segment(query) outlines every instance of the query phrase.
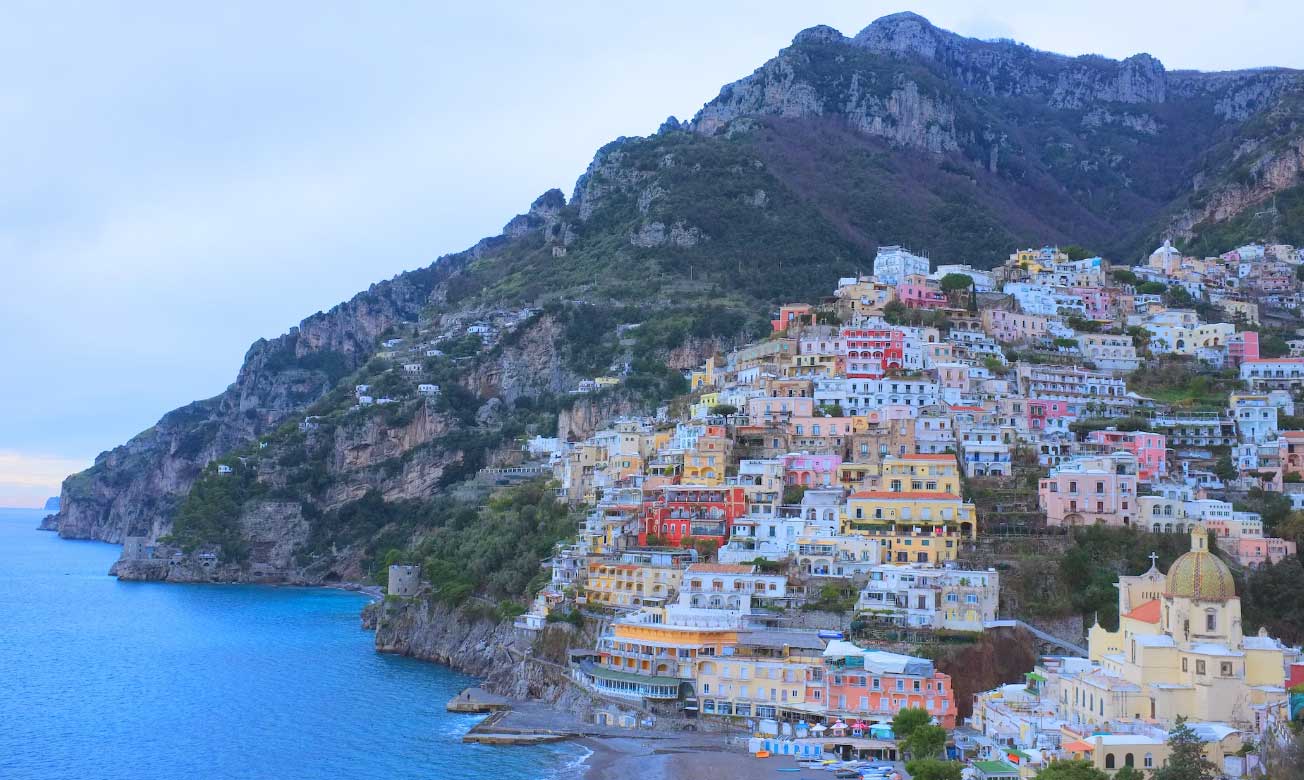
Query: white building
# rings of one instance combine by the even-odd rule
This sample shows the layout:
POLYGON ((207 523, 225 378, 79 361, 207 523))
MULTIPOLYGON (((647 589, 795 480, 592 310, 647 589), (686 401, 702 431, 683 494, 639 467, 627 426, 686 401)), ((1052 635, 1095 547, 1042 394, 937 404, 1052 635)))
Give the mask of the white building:
POLYGON ((868 379, 860 378, 847 380, 847 414, 856 415, 890 405, 901 405, 919 407, 934 405, 940 402, 941 395, 938 383, 930 378, 885 377, 880 379, 868 379))
POLYGON ((983 571, 921 566, 881 564, 871 568, 870 580, 862 590, 856 604, 857 612, 874 620, 908 627, 973 631, 983 631, 984 621, 996 620, 999 597, 999 575, 993 568, 983 571))
POLYGON ((930 263, 927 258, 916 255, 901 247, 893 246, 879 246, 873 266, 873 274, 879 281, 894 285, 903 282, 906 276, 917 274, 927 276, 930 269, 930 263))

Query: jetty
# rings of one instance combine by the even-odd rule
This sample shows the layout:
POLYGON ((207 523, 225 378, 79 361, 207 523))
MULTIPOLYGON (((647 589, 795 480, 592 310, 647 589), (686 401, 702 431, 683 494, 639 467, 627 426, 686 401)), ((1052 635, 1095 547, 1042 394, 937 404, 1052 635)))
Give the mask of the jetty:
POLYGON ((478 687, 473 687, 464 690, 446 704, 446 708, 449 712, 469 714, 484 714, 497 712, 509 708, 509 701, 504 697, 493 694, 478 687))

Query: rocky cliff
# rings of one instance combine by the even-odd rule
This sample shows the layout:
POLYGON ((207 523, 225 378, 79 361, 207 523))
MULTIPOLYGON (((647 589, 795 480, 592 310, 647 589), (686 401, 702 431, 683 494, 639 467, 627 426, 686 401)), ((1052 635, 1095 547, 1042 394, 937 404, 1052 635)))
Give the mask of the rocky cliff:
POLYGON ((546 701, 582 720, 588 720, 594 703, 590 696, 565 680, 569 649, 575 647, 592 648, 594 636, 565 623, 550 625, 538 633, 516 630, 510 621, 498 621, 469 608, 453 608, 423 597, 412 599, 387 599, 368 606, 363 615, 363 626, 375 631, 375 647, 380 652, 398 654, 447 665, 456 670, 483 679, 482 687, 490 692, 520 700, 531 699, 546 701))
POLYGON ((1006 41, 977 41, 942 30, 912 13, 878 19, 852 38, 828 27, 810 28, 752 74, 725 87, 687 123, 669 119, 653 136, 620 138, 599 150, 567 200, 560 190, 548 190, 496 235, 430 266, 381 283, 278 337, 253 344, 233 385, 215 397, 177 409, 64 484, 60 512, 48 523, 65 536, 109 540, 165 537, 197 479, 219 457, 256 457, 260 482, 284 501, 297 500, 309 524, 374 490, 388 501, 429 500, 508 452, 507 440, 547 429, 583 436, 603 415, 566 399, 581 379, 618 374, 626 392, 608 404, 614 412, 650 411, 677 391, 678 371, 740 337, 765 332, 764 313, 776 302, 824 295, 837 278, 869 267, 876 244, 901 243, 928 251, 937 261, 994 264, 1017 245, 1077 242, 1121 260, 1137 259, 1161 235, 1199 242, 1293 237, 1301 228, 1289 220, 1248 218, 1280 197, 1304 199, 1304 81, 1296 70, 1270 69, 1232 73, 1169 72, 1154 57, 1066 57, 1006 41), (428 329, 460 350, 436 367, 439 396, 345 419, 352 382, 386 382, 397 367, 363 371, 380 358, 382 333, 428 329), (462 336, 479 321, 504 317, 504 311, 534 311, 528 321, 512 320, 492 348, 470 349, 462 336), (316 412, 339 416, 297 438, 285 426, 316 412), (272 451, 246 453, 259 440, 272 451))

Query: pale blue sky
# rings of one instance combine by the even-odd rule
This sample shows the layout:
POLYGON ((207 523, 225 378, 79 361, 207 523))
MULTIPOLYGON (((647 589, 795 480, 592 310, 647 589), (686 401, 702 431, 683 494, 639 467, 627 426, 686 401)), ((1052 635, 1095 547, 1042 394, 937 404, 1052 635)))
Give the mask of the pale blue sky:
POLYGON ((617 136, 648 134, 669 114, 688 118, 724 84, 751 72, 805 27, 825 22, 851 35, 879 15, 914 9, 942 27, 978 37, 1012 37, 1042 49, 1120 57, 1147 50, 1171 68, 1223 69, 1271 64, 1304 67, 1304 9, 1298 2, 1093 2, 1066 9, 1047 2, 870 2, 481 2, 472 3, 36 3, 8 3, 0 34, 0 291, 0 505, 32 505, 55 492, 62 476, 140 431, 172 407, 220 392, 233 378, 248 345, 383 279, 498 232, 506 220, 551 186, 568 192, 596 148, 617 136))

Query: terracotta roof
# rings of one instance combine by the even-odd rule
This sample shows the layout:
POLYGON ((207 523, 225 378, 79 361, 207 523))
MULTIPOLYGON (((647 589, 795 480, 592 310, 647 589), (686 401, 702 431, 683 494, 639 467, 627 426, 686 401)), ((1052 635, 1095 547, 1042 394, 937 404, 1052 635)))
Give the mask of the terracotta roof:
POLYGON ((906 491, 902 492, 884 491, 862 491, 851 494, 851 498, 856 499, 920 500, 947 500, 960 501, 961 497, 951 493, 935 491, 906 491))
POLYGON ((1153 624, 1159 623, 1160 619, 1160 602, 1156 599, 1152 599, 1140 605, 1125 615, 1125 617, 1153 624))
POLYGON ((902 459, 913 460, 948 461, 955 461, 955 454, 906 454, 901 456, 902 459))
POLYGON ((692 573, 719 574, 749 574, 754 572, 754 566, 750 565, 730 564, 708 563, 697 563, 689 565, 686 571, 692 573))
POLYGON ((1069 742, 1061 745, 1063 750, 1076 753, 1085 752, 1093 752, 1095 747, 1093 744, 1080 740, 1069 742))

